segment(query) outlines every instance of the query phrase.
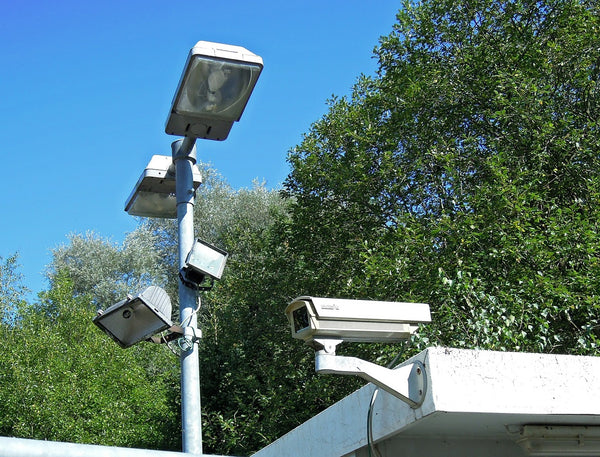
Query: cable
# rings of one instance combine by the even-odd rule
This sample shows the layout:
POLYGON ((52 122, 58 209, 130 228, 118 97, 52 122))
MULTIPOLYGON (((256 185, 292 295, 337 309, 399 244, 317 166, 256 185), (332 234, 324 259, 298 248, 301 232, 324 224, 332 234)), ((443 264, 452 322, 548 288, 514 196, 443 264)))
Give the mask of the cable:
MULTIPOLYGON (((371 397, 367 414, 367 442, 368 456, 373 457, 374 453, 375 453, 377 457, 381 457, 381 455, 375 447, 373 437, 373 421, 372 423, 374 405, 379 391, 379 387, 376 387, 371 397)), ((387 366, 390 370, 396 363, 402 354, 403 354, 407 344, 405 344, 404 347, 387 366)))
POLYGON ((379 387, 376 387, 371 397, 371 398, 367 415, 367 443, 368 453, 369 457, 373 457, 373 452, 375 452, 378 457, 381 457, 380 453, 374 446, 372 431, 373 427, 372 428, 372 423, 373 407, 379 391, 379 387))
POLYGON ((197 300, 197 305, 195 309, 188 315, 184 321, 181 321, 180 326, 183 328, 187 326, 191 321, 194 315, 198 313, 201 307, 200 298, 198 295, 197 300))

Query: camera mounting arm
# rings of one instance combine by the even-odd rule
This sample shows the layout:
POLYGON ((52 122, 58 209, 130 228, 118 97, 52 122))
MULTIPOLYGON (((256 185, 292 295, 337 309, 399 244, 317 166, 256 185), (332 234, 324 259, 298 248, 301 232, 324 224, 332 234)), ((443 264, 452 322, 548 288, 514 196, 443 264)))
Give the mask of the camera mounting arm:
POLYGON ((423 402, 427 388, 427 377, 425 371, 425 367, 422 362, 416 361, 399 367, 395 369, 386 368, 355 357, 339 356, 335 355, 335 348, 343 341, 338 339, 319 338, 313 341, 323 348, 315 352, 315 368, 317 373, 338 374, 347 374, 359 376, 400 399, 413 408, 419 407, 423 402))

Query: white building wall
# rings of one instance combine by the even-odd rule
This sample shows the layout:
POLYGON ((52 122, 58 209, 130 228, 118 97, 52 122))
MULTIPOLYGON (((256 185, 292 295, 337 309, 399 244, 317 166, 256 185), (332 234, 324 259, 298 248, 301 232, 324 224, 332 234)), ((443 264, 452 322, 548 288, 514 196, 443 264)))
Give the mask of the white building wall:
MULTIPOLYGON (((386 392, 379 390, 372 412, 372 429, 376 448, 372 455, 376 456, 378 451, 382 457, 450 457, 454 456, 519 457, 526 455, 517 443, 523 424, 571 424, 600 426, 600 358, 573 356, 430 348, 414 357, 424 363, 428 380, 428 386, 423 404, 415 410, 386 392)), ((367 457, 367 415, 375 387, 369 384, 321 413, 257 453, 254 457, 340 457, 344 456, 367 457)))

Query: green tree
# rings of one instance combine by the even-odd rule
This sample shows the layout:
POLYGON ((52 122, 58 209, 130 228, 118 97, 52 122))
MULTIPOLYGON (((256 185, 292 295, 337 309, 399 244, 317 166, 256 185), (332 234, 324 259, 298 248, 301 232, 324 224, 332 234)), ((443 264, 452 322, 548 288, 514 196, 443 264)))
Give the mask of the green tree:
POLYGON ((333 99, 328 113, 312 127, 301 144, 289 154, 292 170, 285 186, 286 195, 294 198, 289 225, 289 254, 306 265, 307 288, 346 296, 426 301, 431 303, 434 322, 421 331, 421 345, 434 343, 472 347, 592 354, 597 352, 599 339, 598 258, 599 149, 598 130, 599 115, 598 62, 600 13, 595 1, 437 1, 405 2, 392 33, 382 38, 376 52, 380 70, 375 78, 362 78, 355 87, 351 98, 333 99))
POLYGON ((152 283, 162 285, 169 281, 165 265, 165 261, 157 247, 158 239, 146 224, 141 224, 135 231, 127 235, 123 243, 119 245, 92 232, 70 235, 68 244, 60 246, 53 250, 53 259, 48 271, 50 279, 60 273, 66 273, 72 281, 75 295, 90 296, 97 307, 105 308, 122 299, 128 293, 138 292, 152 283))
POLYGON ((178 375, 172 364, 168 365, 159 360, 153 348, 140 346, 130 351, 123 351, 108 338, 103 336, 91 322, 90 313, 92 306, 90 298, 82 295, 75 296, 69 275, 58 272, 54 277, 50 290, 42 295, 39 302, 22 309, 18 324, 3 331, 3 350, 0 356, 0 435, 38 439, 146 448, 177 449, 179 445, 177 406, 173 386, 178 380, 178 375))
POLYGON ((18 255, 14 254, 5 259, 0 255, 0 328, 7 326, 12 326, 17 323, 19 316, 19 310, 26 304, 25 295, 29 292, 22 282, 22 277, 19 272, 18 255))

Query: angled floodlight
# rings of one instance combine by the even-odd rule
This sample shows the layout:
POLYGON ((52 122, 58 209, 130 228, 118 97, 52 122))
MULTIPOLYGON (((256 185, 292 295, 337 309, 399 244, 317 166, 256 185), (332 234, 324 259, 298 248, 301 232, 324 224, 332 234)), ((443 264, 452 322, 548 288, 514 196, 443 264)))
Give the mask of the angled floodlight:
POLYGON ((225 140, 234 122, 239 120, 263 67, 262 58, 242 47, 216 43, 200 41, 191 49, 184 70, 174 97, 165 130, 167 134, 215 140, 225 140))
POLYGON ((211 288, 214 280, 219 280, 222 275, 228 255, 227 252, 209 244, 200 239, 196 239, 187 257, 185 266, 181 272, 181 279, 185 284, 206 290, 211 288), (208 284, 204 281, 209 280, 208 284))
MULTIPOLYGON (((131 215, 144 217, 177 218, 175 169, 171 156, 154 155, 141 175, 132 192, 127 200, 125 207, 125 211, 131 215)), ((202 180, 198 168, 193 166, 193 186, 195 190, 200 186, 202 180)))
POLYGON ((150 286, 136 296, 130 296, 103 311, 99 311, 93 322, 123 348, 127 348, 141 341, 148 339, 153 335, 172 326, 171 317, 171 304, 169 296, 162 288, 155 286, 150 286))
POLYGON ((596 456, 600 455, 600 426, 592 426, 560 424, 561 425, 524 425, 521 431, 521 435, 517 442, 525 451, 529 456, 596 456))

